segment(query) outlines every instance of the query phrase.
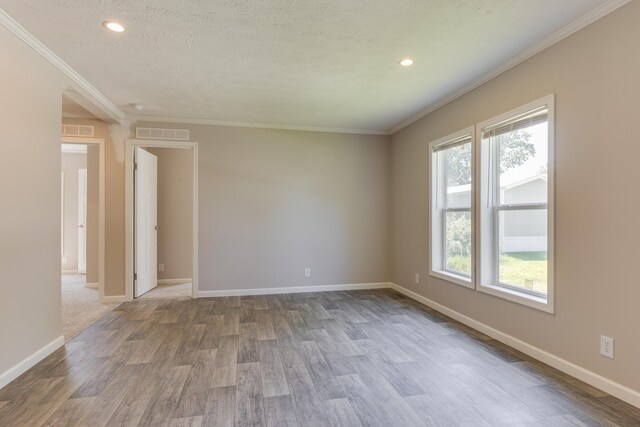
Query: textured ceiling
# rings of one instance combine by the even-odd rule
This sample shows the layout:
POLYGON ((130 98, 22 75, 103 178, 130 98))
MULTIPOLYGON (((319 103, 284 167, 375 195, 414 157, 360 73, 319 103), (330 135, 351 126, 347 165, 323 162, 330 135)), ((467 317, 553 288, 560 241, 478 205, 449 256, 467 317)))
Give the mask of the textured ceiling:
POLYGON ((130 107, 132 103, 145 104, 143 115, 309 127, 387 130, 423 109, 434 105, 557 30, 605 2, 601 0, 211 0, 28 0, 0 0, 0 7, 128 114, 141 114, 130 107), (100 25, 106 19, 119 20, 128 30, 121 34, 110 33, 100 25), (411 68, 400 67, 397 62, 408 55, 416 61, 411 68))

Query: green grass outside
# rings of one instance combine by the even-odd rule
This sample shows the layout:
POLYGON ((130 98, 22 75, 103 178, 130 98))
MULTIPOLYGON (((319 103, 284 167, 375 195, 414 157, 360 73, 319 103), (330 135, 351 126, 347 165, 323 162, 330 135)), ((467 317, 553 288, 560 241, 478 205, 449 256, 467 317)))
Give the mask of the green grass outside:
POLYGON ((471 274, 471 261, 470 257, 458 256, 448 257, 447 261, 446 268, 459 273, 463 273, 469 275, 471 274))
POLYGON ((544 293, 547 292, 547 252, 530 252, 528 253, 506 253, 501 255, 499 273, 501 282, 528 289, 544 293))
MULTIPOLYGON (((547 292, 547 252, 514 252, 512 253, 506 253, 500 256, 500 264, 499 268, 500 282, 523 288, 545 293, 547 292)), ((464 257, 450 257, 447 263, 447 267, 452 270, 462 272, 469 272, 471 263, 470 258, 464 257)))

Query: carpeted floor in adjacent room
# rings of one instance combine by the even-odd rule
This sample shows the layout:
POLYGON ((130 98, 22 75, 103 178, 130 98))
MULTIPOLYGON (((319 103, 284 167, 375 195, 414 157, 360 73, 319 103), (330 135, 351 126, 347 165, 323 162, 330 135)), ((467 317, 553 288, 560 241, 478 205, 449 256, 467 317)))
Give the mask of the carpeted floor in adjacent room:
POLYGON ((186 283, 170 284, 161 284, 156 287, 155 288, 139 297, 139 299, 162 299, 166 298, 179 299, 186 299, 191 298, 192 292, 192 282, 184 282, 186 283))
POLYGON ((86 276, 78 274, 62 274, 62 329, 65 340, 69 340, 81 332, 103 316, 115 308, 119 303, 103 304, 99 301, 99 293, 98 289, 84 287, 86 276))

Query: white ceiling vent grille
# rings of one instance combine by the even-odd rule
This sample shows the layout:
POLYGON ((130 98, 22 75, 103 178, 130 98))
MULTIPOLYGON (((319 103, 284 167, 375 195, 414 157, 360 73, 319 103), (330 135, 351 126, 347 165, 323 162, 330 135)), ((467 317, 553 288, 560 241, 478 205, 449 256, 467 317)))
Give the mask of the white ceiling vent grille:
POLYGON ((136 138, 141 139, 171 140, 189 141, 189 130, 185 129, 170 129, 154 128, 150 128, 136 127, 136 138))
POLYGON ((71 137, 94 137, 94 126, 84 125, 61 125, 61 135, 71 137))

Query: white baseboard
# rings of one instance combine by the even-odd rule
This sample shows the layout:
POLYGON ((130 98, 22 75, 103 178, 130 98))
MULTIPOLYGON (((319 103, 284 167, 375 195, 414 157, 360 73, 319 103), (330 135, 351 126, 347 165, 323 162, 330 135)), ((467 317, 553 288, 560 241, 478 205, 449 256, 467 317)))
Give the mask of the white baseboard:
POLYGON ((178 279, 158 279, 157 282, 158 285, 173 284, 178 284, 191 283, 193 279, 189 278, 180 278, 178 279))
POLYGON ((392 285, 387 282, 380 282, 376 283, 342 284, 331 285, 301 286, 251 289, 227 290, 199 291, 198 298, 209 297, 240 296, 277 294, 333 291, 350 290, 376 289, 388 288, 392 285))
POLYGON ((103 296, 102 301, 102 303, 118 303, 130 301, 126 295, 119 295, 117 296, 103 296))
POLYGON ((640 408, 640 392, 615 382, 566 360, 489 326, 405 288, 394 283, 390 283, 390 287, 407 296, 426 305, 431 308, 495 339, 536 359, 603 391, 632 405, 640 408))
POLYGON ((64 345, 65 341, 64 336, 60 336, 55 339, 31 355, 0 375, 0 389, 14 380, 62 346, 64 345))
POLYGON ((84 287, 89 288, 95 289, 99 288, 99 283, 97 282, 93 282, 95 283, 85 283, 84 287))

